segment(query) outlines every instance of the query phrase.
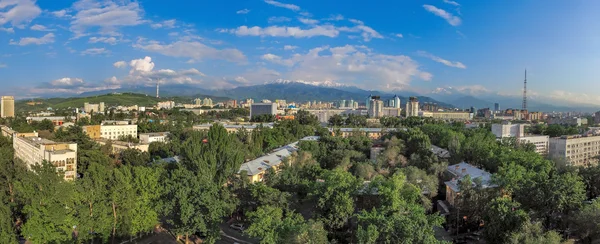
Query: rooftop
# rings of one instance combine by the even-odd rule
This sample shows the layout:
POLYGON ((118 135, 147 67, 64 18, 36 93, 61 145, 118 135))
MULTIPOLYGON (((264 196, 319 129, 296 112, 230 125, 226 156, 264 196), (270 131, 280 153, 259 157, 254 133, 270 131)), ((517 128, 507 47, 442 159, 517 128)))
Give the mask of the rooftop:
MULTIPOLYGON (((367 132, 376 133, 384 131, 395 131, 398 129, 394 128, 340 128, 338 129, 342 132, 355 132, 353 131, 367 132)), ((335 128, 329 128, 331 132, 332 131, 336 129, 335 128)))
POLYGON ((461 163, 453 165, 448 166, 447 171, 453 175, 454 179, 450 181, 445 182, 446 185, 456 192, 460 192, 459 185, 459 180, 463 179, 465 176, 469 175, 474 185, 475 178, 480 178, 482 183, 483 188, 495 187, 496 186, 491 184, 491 174, 485 171, 467 163, 461 161, 461 163))
MULTIPOLYGON (((299 141, 294 142, 274 150, 270 153, 261 157, 255 159, 242 164, 238 173, 245 170, 249 176, 256 175, 282 163, 284 159, 290 156, 294 152, 299 150, 298 145, 299 141)), ((317 140, 320 138, 317 136, 311 136, 300 139, 300 141, 317 140)))
POLYGON ((450 153, 449 151, 434 145, 431 146, 431 151, 439 158, 450 158, 450 153))
POLYGON ((157 132, 153 133, 139 133, 140 137, 142 135, 147 135, 151 137, 164 136, 166 136, 170 134, 170 132, 157 132))

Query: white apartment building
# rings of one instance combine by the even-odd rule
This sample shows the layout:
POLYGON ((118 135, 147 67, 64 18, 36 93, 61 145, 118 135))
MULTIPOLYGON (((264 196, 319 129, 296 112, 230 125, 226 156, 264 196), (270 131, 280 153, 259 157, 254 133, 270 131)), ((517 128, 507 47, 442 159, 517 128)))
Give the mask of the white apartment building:
POLYGON ((90 126, 84 126, 83 129, 85 133, 93 139, 100 139, 117 140, 121 137, 132 136, 133 138, 137 138, 137 125, 94 125, 90 126))
POLYGON ((493 124, 492 127, 492 133, 498 138, 512 137, 516 137, 519 138, 524 136, 525 128, 524 130, 525 126, 524 124, 511 124, 509 121, 508 123, 498 124, 493 124))
POLYGON ((155 133, 140 133, 139 136, 140 143, 145 144, 149 144, 153 142, 164 142, 168 141, 168 135, 171 133, 167 132, 159 132, 155 133))
POLYGON ((589 136, 573 135, 571 136, 563 136, 555 138, 550 138, 550 156, 554 158, 561 158, 565 159, 567 166, 586 166, 598 164, 598 157, 600 154, 600 136, 589 136))
POLYGON ((369 104, 368 111, 368 113, 369 117, 374 118, 379 118, 383 116, 383 108, 384 106, 383 101, 376 99, 372 99, 369 104))
POLYGON ((549 136, 537 135, 533 135, 529 136, 525 136, 518 138, 522 143, 531 143, 535 145, 537 153, 544 156, 548 155, 549 151, 549 136))
POLYGON ((163 102, 158 102, 156 107, 160 110, 161 109, 171 109, 175 107, 175 102, 173 101, 165 101, 163 102))
POLYGON ((13 140, 13 146, 15 153, 15 158, 18 158, 25 162, 29 169, 36 164, 40 164, 45 160, 55 166, 57 170, 64 172, 64 180, 73 180, 76 178, 77 168, 77 143, 61 143, 33 136, 35 137, 15 137, 13 140))

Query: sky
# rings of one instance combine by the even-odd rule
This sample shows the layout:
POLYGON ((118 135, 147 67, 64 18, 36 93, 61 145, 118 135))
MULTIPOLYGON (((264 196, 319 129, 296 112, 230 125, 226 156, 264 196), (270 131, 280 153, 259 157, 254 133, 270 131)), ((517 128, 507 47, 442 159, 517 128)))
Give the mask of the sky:
POLYGON ((484 1, 419 0, 365 1, 312 0, 294 1, 257 0, 183 1, 135 1, 0 0, 0 94, 32 97, 50 94, 78 93, 131 86, 154 85, 158 79, 163 84, 189 84, 208 89, 223 89, 271 82, 278 79, 351 85, 366 89, 397 92, 408 91, 427 94, 439 88, 479 96, 492 95, 521 96, 525 69, 528 73, 528 94, 556 101, 600 105, 600 1, 573 0, 519 1, 492 0, 484 1))

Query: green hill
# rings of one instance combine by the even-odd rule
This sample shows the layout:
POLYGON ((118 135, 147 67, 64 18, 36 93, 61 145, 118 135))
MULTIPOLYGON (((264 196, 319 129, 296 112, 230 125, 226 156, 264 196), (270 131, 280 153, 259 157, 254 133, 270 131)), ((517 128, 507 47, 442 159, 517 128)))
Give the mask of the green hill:
POLYGON ((38 99, 32 99, 16 101, 15 108, 17 112, 35 111, 44 110, 49 107, 54 109, 73 108, 82 108, 85 102, 96 104, 104 101, 106 107, 115 106, 119 105, 124 106, 138 105, 139 106, 154 106, 158 102, 171 100, 177 103, 192 103, 194 98, 198 97, 202 98, 207 97, 212 98, 214 103, 229 100, 229 98, 202 95, 198 95, 193 97, 172 97, 156 98, 156 97, 143 94, 133 93, 113 93, 109 94, 81 97, 60 98, 38 99), (33 106, 32 103, 36 103, 33 106))

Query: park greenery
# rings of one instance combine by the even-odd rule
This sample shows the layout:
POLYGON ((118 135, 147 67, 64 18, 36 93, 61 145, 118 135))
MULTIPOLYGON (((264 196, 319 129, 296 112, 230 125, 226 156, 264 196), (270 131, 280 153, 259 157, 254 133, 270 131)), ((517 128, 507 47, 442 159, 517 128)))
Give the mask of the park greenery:
MULTIPOLYGON (((229 134, 222 125, 215 124, 207 131, 192 131, 190 126, 221 116, 216 114, 200 116, 174 109, 170 111, 154 111, 155 115, 139 114, 138 125, 142 132, 171 131, 169 143, 151 143, 148 153, 129 149, 113 155, 109 145, 100 146, 88 137, 79 125, 52 131, 51 139, 78 143, 78 180, 66 182, 48 162, 29 169, 13 156, 12 144, 8 138, 0 138, 0 243, 17 243, 21 237, 33 243, 104 242, 150 233, 160 225, 182 241, 201 235, 208 244, 220 239, 220 225, 232 218, 245 224, 245 234, 263 243, 447 243, 435 233, 480 231, 488 243, 559 243, 572 237, 589 244, 600 239, 600 200, 595 200, 600 194, 600 166, 584 168, 556 167, 554 162, 535 153, 532 145, 520 143, 513 139, 496 140, 487 128, 465 129, 464 124, 414 118, 381 120, 382 125, 398 128, 375 141, 358 132, 346 138, 330 134, 329 130, 320 126, 315 116, 301 110, 293 120, 276 121, 273 128, 260 126, 253 131, 243 130, 229 134), (479 178, 466 177, 459 182, 461 192, 456 206, 446 218, 439 216, 436 201, 445 199, 445 172, 448 165, 464 161, 493 173, 493 188, 484 188, 479 178), (241 164, 311 134, 321 136, 318 141, 300 141, 298 151, 287 158, 278 170, 269 169, 262 182, 250 183, 244 172, 237 174, 241 164), (433 144, 451 152, 451 158, 438 158, 430 149, 433 144), (382 147, 377 159, 370 159, 373 146, 382 147), (179 155, 180 163, 167 162, 160 159, 179 155)), ((334 116, 330 121, 331 126, 362 126, 366 118, 355 116, 340 118, 334 116)))

